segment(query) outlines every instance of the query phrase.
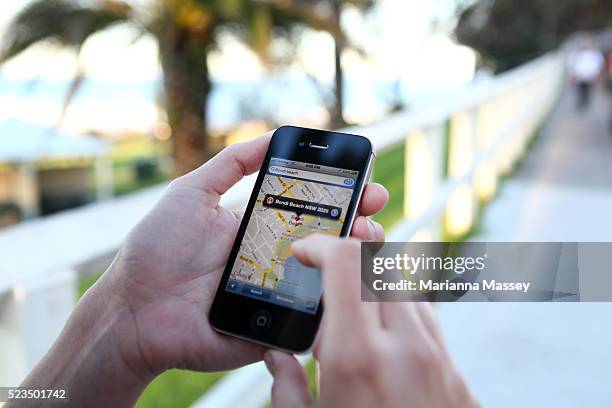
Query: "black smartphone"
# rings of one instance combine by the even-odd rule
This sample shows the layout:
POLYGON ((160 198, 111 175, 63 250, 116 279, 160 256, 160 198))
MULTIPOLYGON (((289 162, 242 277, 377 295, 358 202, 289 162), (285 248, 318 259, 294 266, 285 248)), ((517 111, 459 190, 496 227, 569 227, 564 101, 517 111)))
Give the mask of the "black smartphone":
POLYGON ((356 215, 360 199, 374 159, 371 142, 366 137, 329 131, 283 126, 274 132, 217 291, 209 316, 212 327, 221 332, 263 345, 291 352, 305 352, 312 346, 322 315, 322 278, 319 270, 301 265, 291 254, 291 243, 315 232, 344 236, 349 234, 356 215))

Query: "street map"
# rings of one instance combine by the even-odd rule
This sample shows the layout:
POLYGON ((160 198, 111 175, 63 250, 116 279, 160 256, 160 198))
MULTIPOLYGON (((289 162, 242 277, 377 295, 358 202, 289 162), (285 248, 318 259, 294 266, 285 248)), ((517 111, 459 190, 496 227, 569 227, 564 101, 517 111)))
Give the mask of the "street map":
POLYGON ((266 174, 230 276, 230 279, 273 290, 283 294, 298 296, 318 302, 321 292, 321 276, 318 270, 302 266, 291 256, 290 247, 291 243, 307 235, 317 232, 339 236, 353 192, 353 188, 348 188, 274 175, 266 174), (324 217, 267 206, 274 201, 273 196, 282 202, 282 197, 286 197, 285 204, 296 202, 309 202, 305 204, 328 206, 335 217, 324 217))

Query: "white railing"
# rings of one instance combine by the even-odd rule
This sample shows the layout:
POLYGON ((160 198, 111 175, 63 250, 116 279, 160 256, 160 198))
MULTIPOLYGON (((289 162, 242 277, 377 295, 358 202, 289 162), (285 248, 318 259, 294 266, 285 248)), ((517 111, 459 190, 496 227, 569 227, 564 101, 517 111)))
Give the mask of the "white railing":
MULTIPOLYGON (((372 140, 380 161, 385 160, 384 152, 391 149, 404 149, 405 168, 398 168, 398 177, 404 177, 404 196, 390 199, 403 201, 403 218, 389 233, 390 240, 428 240, 462 236, 472 227, 480 203, 493 198, 499 176, 509 172, 523 153, 527 144, 555 103, 562 86, 564 59, 561 53, 550 54, 496 78, 479 82, 462 93, 427 108, 395 114, 377 124, 345 130, 367 136, 372 140)), ((59 332, 75 304, 77 275, 103 271, 126 233, 155 202, 165 186, 159 186, 141 192, 25 223, 0 231, 0 362, 0 386, 16 385, 41 357, 59 332)), ((227 376, 218 386, 245 392, 233 392, 224 400, 226 407, 240 402, 261 400, 254 397, 252 385, 270 382, 264 367, 257 365, 227 376)), ((255 178, 249 177, 231 190, 222 200, 222 204, 232 209, 244 206, 255 178)), ((196 405, 223 407, 222 388, 218 388, 196 405)))

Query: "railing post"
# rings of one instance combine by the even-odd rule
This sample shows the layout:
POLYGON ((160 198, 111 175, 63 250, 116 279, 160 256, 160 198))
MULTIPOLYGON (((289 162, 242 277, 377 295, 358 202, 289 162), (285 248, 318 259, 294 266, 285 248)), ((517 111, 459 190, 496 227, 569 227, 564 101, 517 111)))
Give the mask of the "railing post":
MULTIPOLYGON (((476 138, 477 152, 485 151, 490 148, 494 141, 495 129, 496 128, 494 115, 495 111, 495 101, 487 101, 477 108, 476 129, 476 138)), ((476 170, 474 181, 475 192, 479 202, 485 202, 491 199, 495 194, 497 187, 497 168, 492 160, 488 160, 476 170)))
MULTIPOLYGON (((415 219, 421 216, 431 206, 436 194, 443 179, 444 142, 445 126, 441 124, 422 131, 416 131, 407 135, 405 142, 404 194, 404 216, 408 219, 415 219)), ((425 241, 437 240, 441 239, 441 228, 440 219, 435 219, 429 224, 417 231, 413 237, 405 237, 406 240, 425 241)))
POLYGON ((0 296, 0 339, 1 337, 0 359, 3 363, 0 367, 0 384, 7 386, 18 386, 25 376, 38 362, 47 351, 63 327, 76 303, 76 275, 72 269, 58 272, 54 271, 27 283, 17 285, 0 296))
MULTIPOLYGON (((448 152, 448 176, 449 180, 460 178, 470 171, 474 161, 476 150, 475 113, 472 109, 454 114, 450 120, 450 128, 448 152)), ((451 239, 467 234, 473 225, 476 211, 474 187, 472 182, 458 187, 450 196, 445 213, 445 235, 451 239)))

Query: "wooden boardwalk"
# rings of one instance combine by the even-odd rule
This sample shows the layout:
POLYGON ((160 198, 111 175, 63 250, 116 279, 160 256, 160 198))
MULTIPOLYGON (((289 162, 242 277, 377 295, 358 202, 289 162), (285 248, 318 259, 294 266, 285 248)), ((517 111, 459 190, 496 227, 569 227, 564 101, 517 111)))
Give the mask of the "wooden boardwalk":
MULTIPOLYGON (((442 304, 437 307, 451 351, 470 384, 485 406, 504 407, 612 407, 612 373, 612 303, 489 303, 465 304, 442 304)), ((612 139, 608 128, 612 110, 610 99, 603 89, 598 90, 589 111, 576 112, 572 90, 568 87, 555 111, 529 153, 514 174, 502 184, 498 196, 486 210, 479 233, 474 239, 480 241, 612 241, 612 139)), ((612 273, 611 265, 604 273, 612 273)))

